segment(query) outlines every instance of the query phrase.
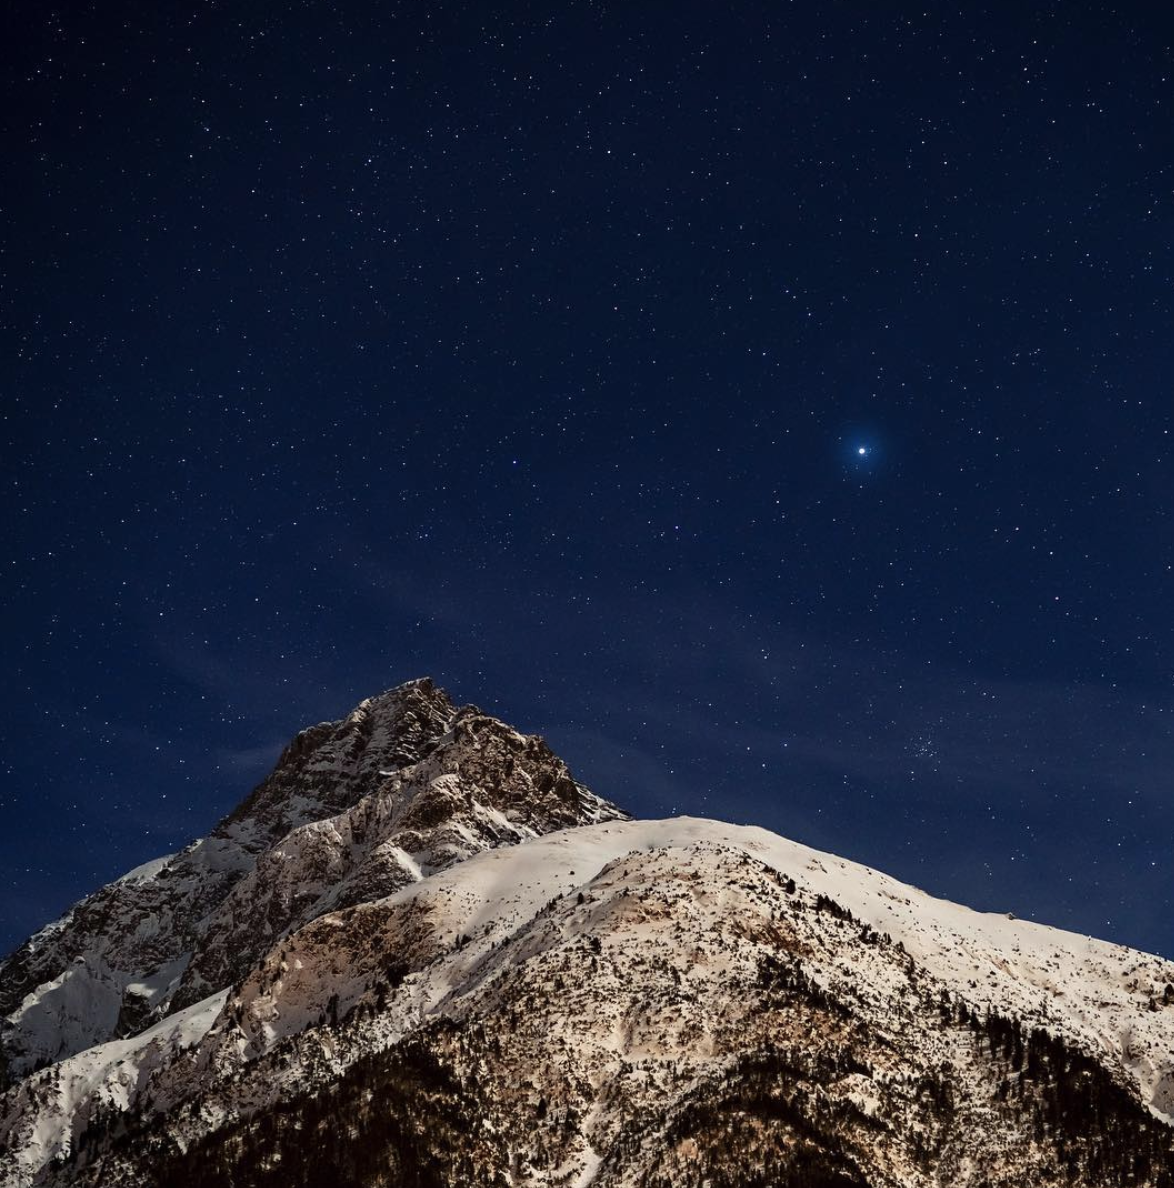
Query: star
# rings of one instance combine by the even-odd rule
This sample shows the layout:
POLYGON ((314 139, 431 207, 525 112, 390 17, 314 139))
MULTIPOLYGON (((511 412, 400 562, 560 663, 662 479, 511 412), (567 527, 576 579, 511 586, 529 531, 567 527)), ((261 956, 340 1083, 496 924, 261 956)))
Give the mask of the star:
POLYGON ((857 454, 861 457, 867 456, 868 452, 868 448, 865 446, 859 446, 857 449, 857 454))

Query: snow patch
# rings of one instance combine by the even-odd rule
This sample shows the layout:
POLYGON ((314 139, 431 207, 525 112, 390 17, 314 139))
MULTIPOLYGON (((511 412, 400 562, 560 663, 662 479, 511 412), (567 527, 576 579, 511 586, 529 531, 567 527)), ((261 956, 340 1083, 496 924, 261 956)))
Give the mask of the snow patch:
POLYGON ((122 884, 148 880, 155 877, 170 865, 177 855, 175 853, 145 862, 122 875, 116 882, 122 884))

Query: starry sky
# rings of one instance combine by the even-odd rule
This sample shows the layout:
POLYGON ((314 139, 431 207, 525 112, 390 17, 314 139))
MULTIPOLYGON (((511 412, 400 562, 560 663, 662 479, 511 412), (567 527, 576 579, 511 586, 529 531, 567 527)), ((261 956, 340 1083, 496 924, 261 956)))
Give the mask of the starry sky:
POLYGON ((204 833, 260 779, 293 732, 420 674, 549 741, 583 781, 644 817, 687 813, 760 824, 959 900, 1174 955, 1169 857, 1174 824, 1174 442, 1172 17, 1158 4, 610 1, 161 5, 17 0, 5 40, 0 264, 3 697, 0 785, 0 949, 7 949, 101 882, 204 833))

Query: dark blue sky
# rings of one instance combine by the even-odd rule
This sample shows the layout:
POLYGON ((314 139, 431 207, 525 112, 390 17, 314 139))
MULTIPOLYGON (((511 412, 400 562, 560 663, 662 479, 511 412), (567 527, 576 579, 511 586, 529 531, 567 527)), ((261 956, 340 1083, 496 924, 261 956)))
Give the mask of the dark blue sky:
POLYGON ((19 2, 10 23, 3 100, 2 384, 4 624, 0 948, 6 948, 102 882, 205 831, 260 778, 293 731, 418 674, 550 740, 585 782, 644 816, 686 812, 761 824, 977 906, 1007 910, 1171 955, 1173 471, 1174 24, 1160 5, 810 3, 426 3, 148 6, 19 2))

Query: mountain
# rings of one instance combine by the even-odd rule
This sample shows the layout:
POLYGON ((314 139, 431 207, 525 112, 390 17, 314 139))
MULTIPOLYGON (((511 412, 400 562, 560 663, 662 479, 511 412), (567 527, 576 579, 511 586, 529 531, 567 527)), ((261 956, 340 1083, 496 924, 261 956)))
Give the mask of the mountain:
POLYGON ((1052 1185, 1174 1185, 1174 964, 1140 952, 938 900, 877 872, 756 829, 702 820, 634 821, 578 784, 546 746, 469 707, 458 708, 429 682, 415 682, 363 703, 349 718, 299 734, 266 782, 206 840, 103 889, 0 966, 11 1086, 0 1100, 0 1185, 538 1185, 550 1187, 767 1184, 808 1188, 1052 1185))
POLYGON ((458 707, 429 680, 418 680, 365 701, 343 720, 317 725, 299 733, 284 751, 271 775, 208 836, 175 855, 144 865, 81 902, 63 918, 40 931, 0 965, 0 1066, 11 1080, 107 1040, 127 1036, 241 978, 280 936, 330 910, 380 897, 479 851, 578 824, 626 815, 574 782, 564 764, 538 739, 524 737, 472 706, 458 707))

